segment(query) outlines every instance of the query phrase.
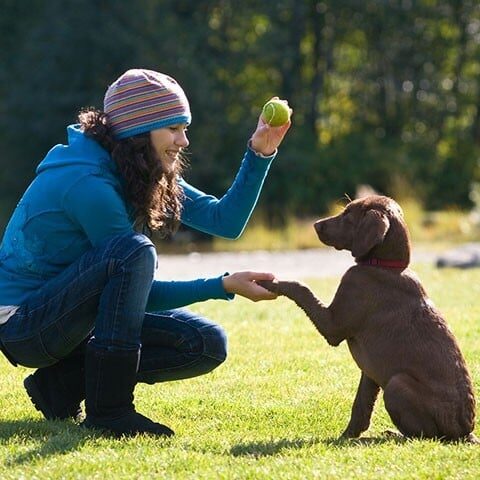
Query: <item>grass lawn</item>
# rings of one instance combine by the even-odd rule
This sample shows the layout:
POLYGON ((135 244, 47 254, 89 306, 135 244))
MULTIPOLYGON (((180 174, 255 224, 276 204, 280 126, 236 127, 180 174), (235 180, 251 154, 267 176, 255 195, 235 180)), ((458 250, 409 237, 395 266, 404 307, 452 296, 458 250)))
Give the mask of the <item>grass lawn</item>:
MULTIPOLYGON (((1 357, 0 365, 0 479, 128 479, 303 479, 318 478, 365 479, 384 478, 439 479, 443 478, 480 479, 480 446, 460 444, 444 444, 434 441, 399 441, 384 437, 383 430, 393 427, 379 398, 369 430, 363 440, 340 443, 335 440, 347 424, 359 374, 345 344, 333 349, 319 336, 301 311, 286 299, 255 304, 238 298, 233 302, 211 302, 195 305, 195 309, 223 325, 229 334, 230 354, 227 362, 210 375, 186 381, 154 386, 138 385, 136 389, 136 405, 138 410, 172 427, 178 433, 173 439, 159 440, 143 436, 127 439, 109 439, 84 431, 72 422, 44 421, 28 401, 21 382, 30 370, 11 366, 1 357)), ((474 380, 477 397, 480 393, 480 270, 437 270, 427 266, 418 266, 416 270, 433 300, 444 312, 462 348, 474 380)), ((324 301, 330 301, 338 283, 336 279, 306 281, 324 301)))

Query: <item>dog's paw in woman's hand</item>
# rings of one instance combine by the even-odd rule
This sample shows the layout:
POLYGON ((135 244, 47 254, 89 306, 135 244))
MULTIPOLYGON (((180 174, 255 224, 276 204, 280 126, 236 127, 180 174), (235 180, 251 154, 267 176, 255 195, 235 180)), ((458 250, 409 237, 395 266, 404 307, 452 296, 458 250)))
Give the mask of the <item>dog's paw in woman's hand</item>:
POLYGON ((277 294, 280 294, 279 289, 279 284, 278 280, 257 280, 256 283, 267 290, 277 294))
POLYGON ((296 298, 300 295, 304 294, 304 291, 310 292, 310 289, 305 285, 300 282, 291 280, 279 280, 275 279, 273 280, 257 280, 256 283, 262 287, 278 295, 286 296, 292 299, 296 298))

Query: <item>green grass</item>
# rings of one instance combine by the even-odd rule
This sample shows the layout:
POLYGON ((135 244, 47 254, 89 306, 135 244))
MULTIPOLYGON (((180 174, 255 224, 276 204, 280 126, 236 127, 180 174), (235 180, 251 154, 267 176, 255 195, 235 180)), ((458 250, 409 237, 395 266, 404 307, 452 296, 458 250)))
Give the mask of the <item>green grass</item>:
MULTIPOLYGON (((384 478, 439 479, 443 478, 480 479, 480 446, 461 444, 445 444, 435 441, 400 441, 387 438, 382 431, 393 427, 380 399, 376 406, 370 429, 364 435, 364 440, 339 443, 336 439, 348 422, 359 373, 345 345, 334 348, 328 346, 300 311, 286 299, 254 304, 239 298, 232 302, 211 302, 195 305, 195 309, 222 324, 230 336, 230 355, 226 363, 211 374, 191 380, 154 386, 138 385, 136 389, 136 409, 174 428, 177 434, 173 439, 162 440, 141 436, 129 439, 109 439, 84 431, 72 422, 44 421, 28 401, 21 382, 29 369, 11 367, 2 357, 0 365, 0 479, 152 479, 301 479, 320 478, 363 479, 384 478)), ((480 384, 480 270, 438 270, 420 265, 417 271, 431 297, 446 315, 466 357, 478 397, 480 384)), ((322 299, 329 302, 338 283, 338 278, 307 281, 322 299)))

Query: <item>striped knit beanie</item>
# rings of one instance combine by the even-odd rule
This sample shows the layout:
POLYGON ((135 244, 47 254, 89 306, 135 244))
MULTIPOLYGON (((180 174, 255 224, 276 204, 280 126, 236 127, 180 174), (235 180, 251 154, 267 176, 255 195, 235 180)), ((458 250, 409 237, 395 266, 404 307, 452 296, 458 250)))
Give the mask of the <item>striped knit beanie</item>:
POLYGON ((104 98, 104 111, 107 115, 109 125, 112 129, 114 137, 118 140, 172 125, 192 122, 189 104, 186 95, 178 83, 172 78, 159 72, 143 69, 131 69, 119 77, 108 89, 104 98))

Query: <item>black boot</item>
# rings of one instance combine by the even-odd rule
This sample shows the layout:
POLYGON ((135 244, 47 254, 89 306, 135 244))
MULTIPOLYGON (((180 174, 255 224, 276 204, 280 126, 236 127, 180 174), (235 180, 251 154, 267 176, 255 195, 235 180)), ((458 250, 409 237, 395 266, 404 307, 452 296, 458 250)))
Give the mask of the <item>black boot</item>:
POLYGON ((133 400, 133 392, 135 387, 140 351, 109 351, 97 348, 88 343, 87 348, 85 369, 86 387, 86 420, 82 423, 85 427, 107 431, 115 435, 134 435, 138 433, 147 433, 162 436, 171 436, 175 433, 169 428, 153 421, 135 411, 133 400))
POLYGON ((76 349, 71 355, 51 366, 37 369, 34 373, 25 378, 24 382, 24 386, 35 408, 41 412, 45 418, 50 420, 57 419, 65 419, 70 418, 77 419, 81 413, 80 402, 85 398, 84 355, 84 346, 76 349))

